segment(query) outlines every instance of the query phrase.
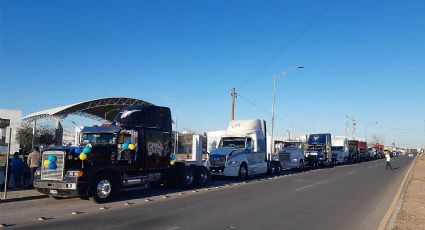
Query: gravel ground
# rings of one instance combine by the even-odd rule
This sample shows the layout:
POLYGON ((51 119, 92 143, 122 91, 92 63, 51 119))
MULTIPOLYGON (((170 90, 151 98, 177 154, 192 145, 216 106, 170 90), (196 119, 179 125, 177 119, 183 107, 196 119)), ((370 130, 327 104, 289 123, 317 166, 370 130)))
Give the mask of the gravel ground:
POLYGON ((398 214, 395 225, 393 229, 425 229, 425 155, 423 155, 418 158, 415 167, 414 165, 413 173, 410 184, 409 184, 403 201, 402 206, 398 214))

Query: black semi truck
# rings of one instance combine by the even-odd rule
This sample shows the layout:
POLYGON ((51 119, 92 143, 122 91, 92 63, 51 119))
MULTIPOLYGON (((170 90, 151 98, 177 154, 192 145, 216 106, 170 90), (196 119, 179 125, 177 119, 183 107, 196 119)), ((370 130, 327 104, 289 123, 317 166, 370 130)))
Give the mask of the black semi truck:
POLYGON ((114 120, 110 125, 84 127, 81 133, 82 145, 75 147, 52 147, 45 149, 42 153, 42 167, 35 173, 34 187, 40 192, 53 197, 79 197, 85 199, 90 199, 98 203, 108 202, 111 197, 121 191, 145 188, 154 185, 163 184, 186 188, 196 185, 203 186, 209 182, 210 176, 208 168, 203 165, 176 161, 175 155, 172 151, 172 124, 170 108, 151 105, 129 106, 120 111, 114 120))

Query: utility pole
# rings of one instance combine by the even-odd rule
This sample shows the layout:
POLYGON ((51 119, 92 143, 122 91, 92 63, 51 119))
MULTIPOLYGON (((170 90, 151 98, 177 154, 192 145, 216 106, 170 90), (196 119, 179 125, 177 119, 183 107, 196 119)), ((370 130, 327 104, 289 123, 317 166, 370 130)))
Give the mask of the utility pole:
POLYGON ((357 125, 356 120, 352 119, 352 135, 354 140, 355 140, 356 126, 357 125))
POLYGON ((231 116, 231 120, 234 120, 235 116, 234 117, 235 111, 235 99, 237 98, 237 94, 235 88, 232 88, 231 97, 232 95, 232 101, 231 116))
POLYGON ((345 136, 348 137, 349 128, 348 125, 348 115, 344 117, 346 118, 345 121, 345 136))

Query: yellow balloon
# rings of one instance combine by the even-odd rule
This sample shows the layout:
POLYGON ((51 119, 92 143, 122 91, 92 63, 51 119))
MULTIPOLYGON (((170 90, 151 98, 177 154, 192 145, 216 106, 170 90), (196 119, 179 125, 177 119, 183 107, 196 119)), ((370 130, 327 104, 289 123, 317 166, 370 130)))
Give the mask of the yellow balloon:
POLYGON ((175 163, 174 159, 173 161, 172 159, 170 162, 170 165, 174 165, 175 163))
POLYGON ((44 160, 43 165, 46 167, 48 167, 50 163, 50 161, 48 160, 44 160))
POLYGON ((136 144, 129 144, 128 147, 130 150, 134 150, 136 146, 134 145, 136 144))
POLYGON ((79 158, 79 159, 84 161, 85 160, 87 159, 87 155, 84 153, 80 153, 79 158))

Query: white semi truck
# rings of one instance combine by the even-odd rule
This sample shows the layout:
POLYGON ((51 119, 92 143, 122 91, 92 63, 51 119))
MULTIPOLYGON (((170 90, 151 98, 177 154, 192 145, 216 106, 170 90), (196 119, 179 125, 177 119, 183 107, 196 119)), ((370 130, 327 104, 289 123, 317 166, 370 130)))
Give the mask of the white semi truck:
POLYGON ((238 177, 241 179, 246 179, 250 176, 265 173, 276 174, 280 172, 281 168, 277 157, 271 157, 270 153, 267 155, 266 122, 264 120, 257 119, 253 120, 232 120, 229 125, 225 133, 221 138, 218 148, 211 151, 209 155, 209 168, 212 175, 220 175, 225 176, 238 177))
POLYGON ((350 155, 349 152, 348 142, 348 138, 344 136, 333 136, 332 139, 332 158, 334 163, 337 164, 345 164, 349 162, 350 155))
POLYGON ((291 140, 289 141, 282 141, 281 143, 281 147, 278 152, 279 158, 279 160, 282 166, 282 168, 287 169, 296 169, 303 170, 305 166, 305 146, 304 142, 300 141, 291 140))

